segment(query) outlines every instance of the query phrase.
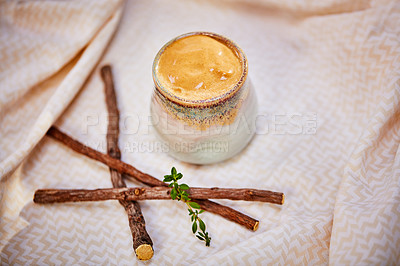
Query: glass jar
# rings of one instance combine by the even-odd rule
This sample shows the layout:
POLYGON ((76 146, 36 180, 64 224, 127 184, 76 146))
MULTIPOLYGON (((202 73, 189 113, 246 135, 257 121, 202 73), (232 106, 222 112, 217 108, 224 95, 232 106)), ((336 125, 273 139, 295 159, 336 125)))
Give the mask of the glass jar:
POLYGON ((247 59, 241 48, 227 38, 214 33, 204 32, 192 32, 177 37, 163 46, 154 59, 152 73, 155 87, 151 102, 151 118, 156 134, 166 147, 170 155, 182 161, 195 164, 206 164, 219 162, 230 158, 241 151, 250 141, 255 132, 255 121, 257 113, 257 101, 254 89, 248 77, 248 70, 247 59), (234 52, 239 59, 242 71, 239 81, 225 93, 216 97, 203 100, 190 100, 181 98, 171 93, 163 87, 157 76, 157 68, 160 57, 167 47, 177 40, 193 35, 203 35, 211 37, 224 44, 234 52))

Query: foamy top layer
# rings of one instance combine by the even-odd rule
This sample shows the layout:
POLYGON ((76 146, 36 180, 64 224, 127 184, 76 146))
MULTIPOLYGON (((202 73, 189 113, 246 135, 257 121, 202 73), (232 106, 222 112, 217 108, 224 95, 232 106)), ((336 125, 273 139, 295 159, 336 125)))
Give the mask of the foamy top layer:
POLYGON ((204 100, 217 97, 229 91, 239 81, 242 74, 242 68, 240 60, 233 50, 221 42, 211 37, 200 35, 193 35, 176 40, 165 49, 161 55, 156 70, 156 74, 159 81, 164 88, 172 94, 180 98, 187 100, 204 100))

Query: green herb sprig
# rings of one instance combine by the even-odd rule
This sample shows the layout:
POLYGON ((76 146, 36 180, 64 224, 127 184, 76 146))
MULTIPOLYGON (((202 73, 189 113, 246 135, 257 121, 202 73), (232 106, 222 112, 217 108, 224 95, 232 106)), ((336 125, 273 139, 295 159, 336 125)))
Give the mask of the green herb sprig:
POLYGON ((191 188, 186 184, 179 184, 178 181, 184 176, 180 173, 177 173, 176 167, 172 167, 170 175, 165 175, 163 182, 170 183, 169 185, 172 189, 170 194, 172 199, 185 202, 188 207, 189 216, 191 217, 192 227, 192 231, 196 236, 199 240, 204 241, 206 246, 210 246, 211 238, 206 230, 206 226, 203 220, 199 216, 203 211, 198 203, 191 201, 187 192, 191 188))

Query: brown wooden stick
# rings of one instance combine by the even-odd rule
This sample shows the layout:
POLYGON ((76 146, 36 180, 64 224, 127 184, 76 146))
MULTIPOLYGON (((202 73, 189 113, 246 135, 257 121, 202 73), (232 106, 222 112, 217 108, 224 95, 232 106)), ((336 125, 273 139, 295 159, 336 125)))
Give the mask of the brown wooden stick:
MULTIPOLYGON (((99 161, 116 170, 122 174, 126 174, 147 185, 152 186, 168 186, 165 183, 149 175, 138 170, 132 166, 108 155, 95 150, 83 144, 67 135, 54 127, 51 127, 47 133, 47 135, 60 142, 77 152, 95 160, 99 161)), ((194 200, 201 205, 202 209, 219 215, 229 220, 239 224, 249 229, 254 231, 258 229, 259 221, 233 209, 209 200, 194 200)))
MULTIPOLYGON (((143 260, 147 260, 151 259, 154 253, 153 247, 153 243, 145 227, 145 220, 140 207, 139 203, 133 200, 128 200, 124 198, 120 198, 119 201, 124 208, 128 216, 129 224, 133 241, 133 248, 138 259, 143 260)), ((107 145, 107 154, 116 159, 121 159, 121 154, 118 146, 119 132, 119 113, 115 91, 111 67, 107 65, 101 68, 101 74, 105 87, 105 97, 108 113, 107 145)), ((111 180, 114 188, 120 189, 126 188, 126 184, 121 175, 117 170, 110 168, 111 180)))
MULTIPOLYGON (((171 200, 170 192, 172 188, 166 187, 149 187, 125 188, 112 188, 88 190, 89 189, 41 189, 36 191, 34 197, 34 203, 52 203, 69 202, 92 201, 112 200, 127 201, 152 200, 171 200)), ((269 191, 267 190, 250 189, 220 188, 201 188, 193 187, 187 190, 191 199, 226 199, 233 200, 256 201, 272 203, 282 205, 284 201, 284 197, 283 193, 269 191)))

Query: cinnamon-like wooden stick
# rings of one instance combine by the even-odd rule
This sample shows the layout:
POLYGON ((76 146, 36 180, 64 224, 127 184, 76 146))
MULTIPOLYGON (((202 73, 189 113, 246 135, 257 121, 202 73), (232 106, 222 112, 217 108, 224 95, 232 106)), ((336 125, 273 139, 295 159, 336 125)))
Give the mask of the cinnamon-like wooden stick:
MULTIPOLYGON (((112 188, 88 190, 89 189, 40 189, 35 192, 34 199, 34 203, 51 203, 70 202, 91 201, 114 200, 124 201, 153 200, 171 200, 170 191, 171 193, 171 188, 167 187, 149 187, 125 188, 112 188)), ((192 199, 226 199, 233 200, 256 201, 272 203, 282 205, 284 201, 284 194, 282 193, 264 190, 241 188, 237 189, 233 188, 203 188, 193 187, 188 190, 189 197, 192 199)))
MULTIPOLYGON (((51 127, 47 133, 47 135, 60 142, 77 152, 88 157, 103 163, 123 174, 128 175, 145 184, 151 186, 166 186, 168 185, 152 176, 142 172, 130 165, 101 152, 95 150, 83 144, 67 135, 54 127, 51 127)), ((259 221, 233 209, 209 200, 193 200, 200 205, 202 209, 219 215, 229 220, 239 224, 249 229, 254 231, 258 229, 259 221)))
MULTIPOLYGON (((131 199, 120 198, 119 201, 124 208, 128 216, 128 219, 133 241, 133 248, 138 259, 143 260, 147 260, 151 259, 154 253, 153 248, 153 243, 145 227, 145 220, 140 207, 139 203, 131 199)), ((107 154, 116 159, 121 159, 121 154, 118 146, 119 132, 119 111, 118 109, 111 66, 107 65, 101 68, 101 76, 104 82, 105 94, 105 99, 108 112, 107 146, 107 154)), ((121 175, 117 170, 110 168, 111 181, 114 188, 126 188, 126 184, 121 175)))

